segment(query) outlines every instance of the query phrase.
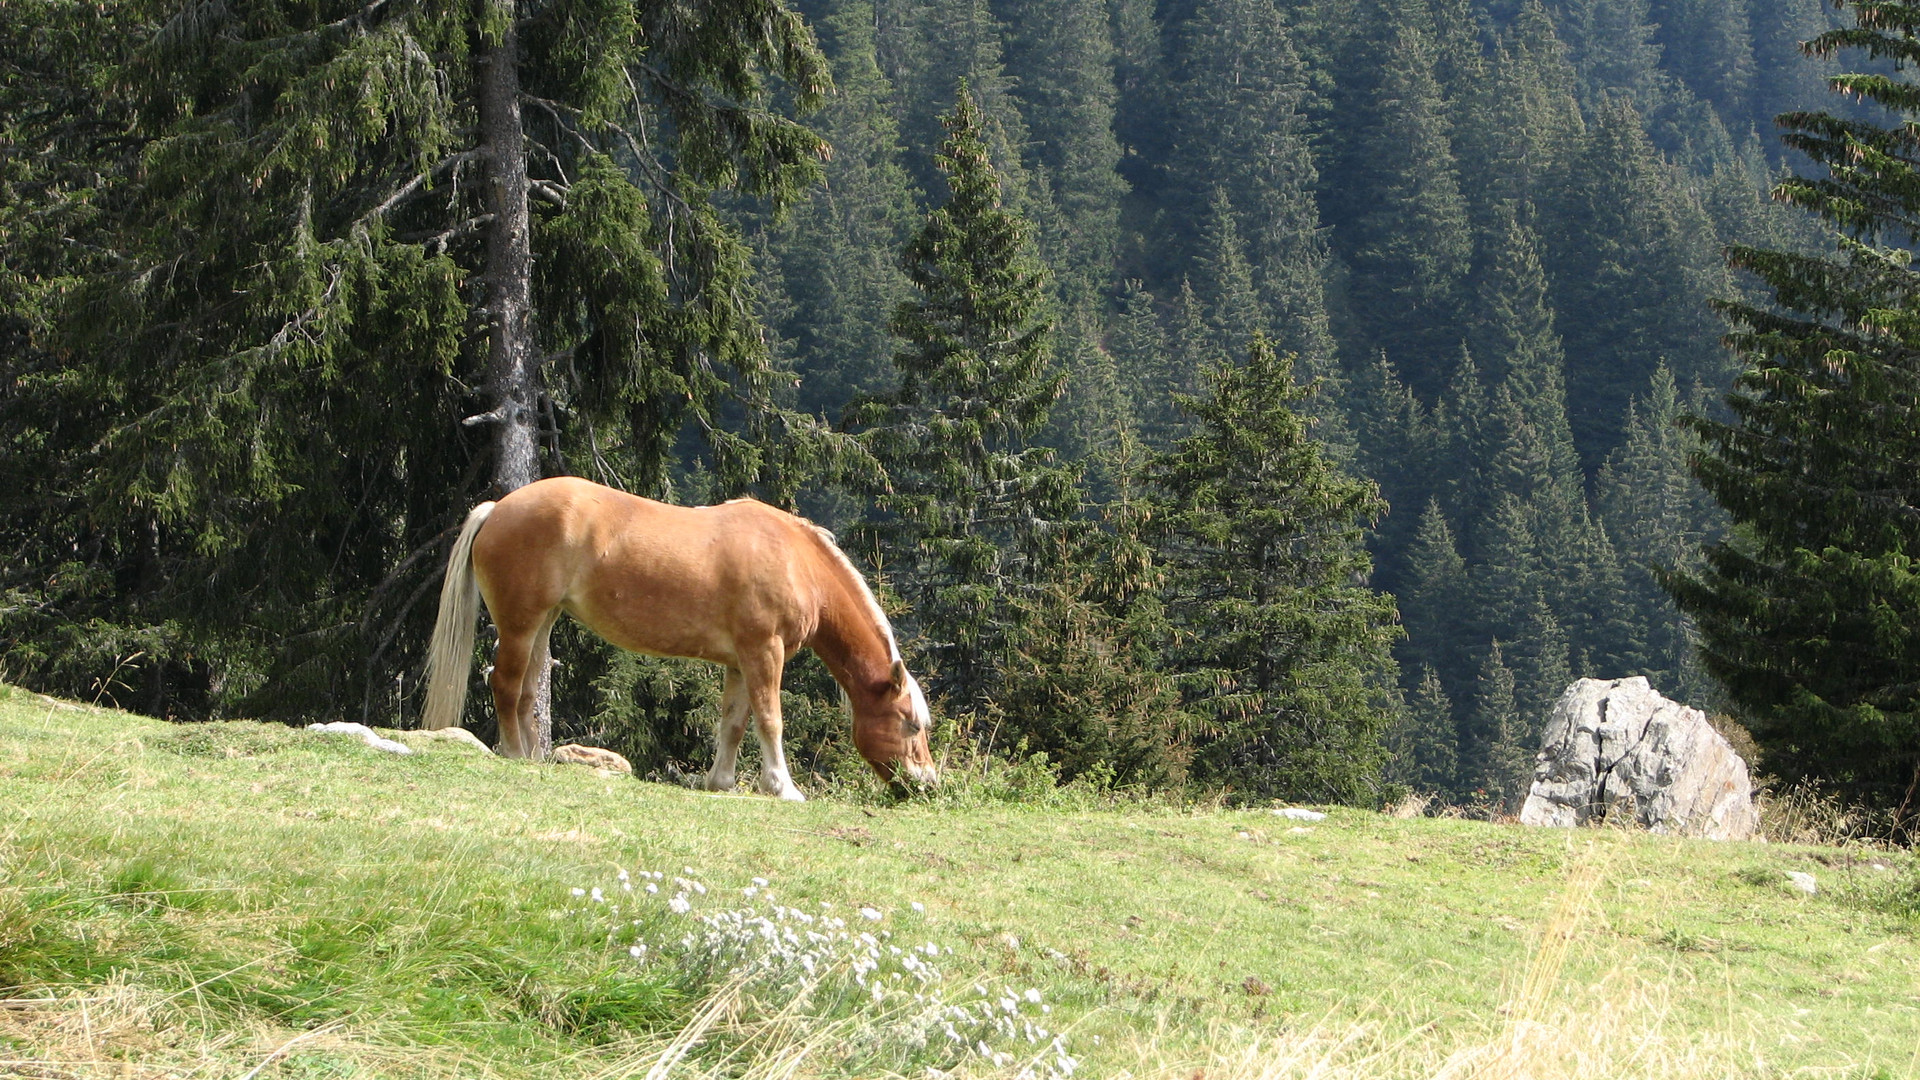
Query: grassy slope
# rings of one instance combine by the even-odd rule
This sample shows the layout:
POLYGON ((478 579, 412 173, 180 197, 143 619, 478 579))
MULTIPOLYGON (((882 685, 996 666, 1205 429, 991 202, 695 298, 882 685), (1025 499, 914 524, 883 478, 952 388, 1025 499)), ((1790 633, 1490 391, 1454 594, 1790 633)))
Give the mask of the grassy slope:
MULTIPOLYGON (((1561 832, 1340 810, 1309 828, 1260 812, 1086 811, 916 804, 890 809, 715 795, 444 749, 405 759, 373 752, 348 739, 247 724, 182 727, 0 690, 0 984, 23 984, 0 1011, 0 1075, 122 1075, 123 1061, 187 1076, 520 1076, 640 1075, 695 1007, 660 969, 637 969, 576 911, 572 887, 611 886, 619 869, 695 870, 717 888, 767 877, 788 903, 876 906, 895 928, 953 945, 958 976, 1043 987, 1092 1075, 1356 1075, 1498 1074, 1486 1054, 1532 1037, 1591 1042, 1554 1069, 1522 1067, 1511 1075, 1770 1075, 1829 1067, 1848 1075, 1920 1076, 1920 953, 1915 924, 1864 902, 1911 878, 1908 860, 1816 849, 1681 841, 1608 830, 1561 832), (1816 872, 1823 892, 1810 898, 1784 887, 1785 869, 1816 872)), ((834 1071, 827 1046, 797 1072, 834 1071)))

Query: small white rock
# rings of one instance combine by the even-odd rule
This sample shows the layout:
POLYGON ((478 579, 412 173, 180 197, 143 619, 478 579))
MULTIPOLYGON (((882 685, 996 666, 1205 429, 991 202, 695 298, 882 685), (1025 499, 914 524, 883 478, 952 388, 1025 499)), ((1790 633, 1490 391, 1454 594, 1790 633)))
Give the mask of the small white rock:
POLYGON ((1815 877, 1812 873, 1797 871, 1785 871, 1790 887, 1809 895, 1817 894, 1818 888, 1815 877))
POLYGON ((306 730, 353 735, 362 739, 369 747, 391 753, 402 755, 410 755, 414 753, 413 749, 399 742, 382 737, 363 724, 347 722, 309 724, 306 730))
POLYGON ((1325 819, 1327 815, 1325 813, 1302 808, 1289 808, 1274 809, 1271 813, 1286 819, 1302 821, 1320 821, 1325 819))

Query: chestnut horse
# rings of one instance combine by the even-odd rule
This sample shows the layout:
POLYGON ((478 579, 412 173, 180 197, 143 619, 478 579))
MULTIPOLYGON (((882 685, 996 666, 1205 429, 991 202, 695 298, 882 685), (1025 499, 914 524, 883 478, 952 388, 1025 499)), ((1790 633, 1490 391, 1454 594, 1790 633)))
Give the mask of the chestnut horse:
POLYGON ((749 498, 701 508, 662 504, 573 477, 557 477, 530 484, 471 511, 452 550, 431 645, 423 728, 455 725, 464 707, 479 598, 483 599, 499 633, 491 680, 503 755, 528 756, 535 751, 534 710, 540 677, 548 666, 550 630, 563 612, 624 650, 710 661, 726 667, 715 759, 704 783, 712 791, 733 789, 737 752, 751 715, 763 756, 758 790, 789 800, 805 799, 790 777, 782 749, 781 678, 785 662, 802 647, 813 647, 838 683, 853 721, 855 747, 885 781, 903 774, 926 783, 936 779, 928 745, 929 716, 923 693, 904 665, 890 626, 869 588, 825 529, 749 498))

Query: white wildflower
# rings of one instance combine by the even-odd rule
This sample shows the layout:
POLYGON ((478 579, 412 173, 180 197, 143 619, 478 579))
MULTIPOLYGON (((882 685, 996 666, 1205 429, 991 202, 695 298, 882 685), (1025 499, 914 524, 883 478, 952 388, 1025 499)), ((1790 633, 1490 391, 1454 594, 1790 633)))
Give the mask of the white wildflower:
POLYGON ((877 921, 881 920, 883 916, 880 911, 871 907, 861 907, 858 912, 862 917, 871 921, 877 921))
POLYGON ((576 887, 571 890, 572 897, 580 897, 586 895, 585 889, 576 887))

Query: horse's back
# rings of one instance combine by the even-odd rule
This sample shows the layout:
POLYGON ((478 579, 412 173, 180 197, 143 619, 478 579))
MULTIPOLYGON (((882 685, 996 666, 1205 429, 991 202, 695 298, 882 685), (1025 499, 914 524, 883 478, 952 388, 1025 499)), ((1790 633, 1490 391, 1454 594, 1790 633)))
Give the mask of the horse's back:
POLYGON ((502 498, 475 543, 475 568, 495 618, 535 617, 559 606, 622 648, 731 663, 741 639, 803 636, 811 630, 816 552, 805 521, 750 499, 708 507, 682 507, 650 500, 576 478, 562 476, 530 484, 502 498))

